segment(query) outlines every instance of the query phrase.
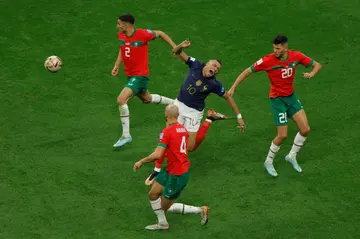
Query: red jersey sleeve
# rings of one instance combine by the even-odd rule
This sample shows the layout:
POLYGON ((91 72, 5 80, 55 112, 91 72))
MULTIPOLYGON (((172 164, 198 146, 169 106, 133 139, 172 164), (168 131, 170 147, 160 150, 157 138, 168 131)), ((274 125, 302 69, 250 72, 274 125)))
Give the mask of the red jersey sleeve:
POLYGON ((167 148, 167 146, 170 140, 171 135, 171 131, 170 131, 166 129, 164 129, 160 134, 159 139, 158 146, 163 146, 161 147, 167 148))
POLYGON ((140 29, 137 31, 140 31, 142 38, 142 39, 144 42, 148 42, 155 39, 156 37, 156 33, 151 30, 147 29, 146 30, 144 29, 140 29))
POLYGON ((299 61, 299 63, 306 67, 312 66, 314 62, 314 60, 304 54, 300 52, 297 52, 297 57, 299 61))
POLYGON ((270 60, 271 62, 271 60, 269 56, 264 56, 264 57, 260 59, 252 65, 251 64, 250 68, 252 72, 265 71, 269 70, 269 66, 271 68, 270 60))

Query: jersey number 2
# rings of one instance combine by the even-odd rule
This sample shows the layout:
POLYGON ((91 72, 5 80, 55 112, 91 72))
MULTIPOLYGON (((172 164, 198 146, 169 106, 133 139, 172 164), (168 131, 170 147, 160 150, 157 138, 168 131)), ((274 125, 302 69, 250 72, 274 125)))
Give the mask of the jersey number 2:
POLYGON ((186 141, 186 137, 184 136, 183 135, 180 147, 180 152, 186 154, 186 146, 187 148, 186 141))
POLYGON ((281 70, 283 80, 284 79, 291 77, 293 73, 293 68, 285 68, 281 70))
POLYGON ((126 57, 130 57, 130 48, 129 47, 125 47, 125 55, 126 57))

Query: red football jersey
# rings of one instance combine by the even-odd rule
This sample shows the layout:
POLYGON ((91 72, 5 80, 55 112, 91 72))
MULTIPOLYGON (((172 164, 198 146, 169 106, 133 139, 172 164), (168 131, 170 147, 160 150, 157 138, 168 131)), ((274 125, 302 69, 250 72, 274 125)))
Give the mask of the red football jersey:
POLYGON ((273 53, 265 56, 256 62, 250 67, 253 72, 262 71, 266 71, 271 83, 271 87, 269 97, 274 98, 281 96, 285 97, 290 95, 294 92, 294 88, 293 84, 295 73, 296 67, 299 63, 307 67, 312 65, 315 61, 301 53, 302 52, 288 50, 288 59, 285 61, 278 60, 273 53))
POLYGON ((167 147, 165 153, 167 160, 167 164, 166 171, 171 175, 179 175, 183 174, 187 172, 190 166, 190 162, 187 155, 188 151, 187 149, 188 141, 188 136, 189 138, 188 132, 184 126, 177 122, 171 125, 164 129, 160 135, 159 142, 159 146, 167 147))
POLYGON ((118 38, 120 42, 120 46, 122 57, 124 64, 124 70, 125 74, 129 77, 134 76, 149 76, 148 59, 148 42, 156 38, 156 33, 150 30, 139 29, 135 29, 133 35, 129 37, 122 33, 118 33, 118 38))

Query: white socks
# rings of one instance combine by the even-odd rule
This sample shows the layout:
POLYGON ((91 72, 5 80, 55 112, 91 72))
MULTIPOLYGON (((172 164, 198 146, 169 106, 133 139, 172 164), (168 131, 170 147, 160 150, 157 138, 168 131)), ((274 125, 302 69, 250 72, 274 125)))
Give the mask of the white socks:
POLYGON ((125 105, 119 106, 120 117, 121 119, 122 127, 123 131, 122 136, 127 137, 131 136, 130 135, 130 126, 129 113, 129 109, 127 104, 123 104, 125 105))
POLYGON ((158 223, 162 225, 168 225, 168 223, 165 214, 164 210, 162 210, 161 205, 161 198, 159 197, 158 199, 151 201, 150 199, 151 206, 154 212, 157 215, 158 219, 158 223))
POLYGON ((273 160, 277 152, 279 151, 280 147, 280 146, 275 145, 272 141, 267 157, 265 163, 272 164, 273 162, 273 160))
MULTIPOLYGON (((303 146, 306 139, 307 138, 303 136, 299 133, 298 132, 294 139, 293 145, 290 152, 289 153, 289 157, 292 158, 296 157, 297 154, 300 150, 302 146, 303 146)), ((275 145, 272 141, 265 163, 272 164, 273 162, 273 160, 277 152, 279 151, 280 147, 280 146, 275 145)))
POLYGON ((304 143, 306 139, 307 138, 303 136, 299 133, 298 132, 296 136, 295 136, 292 148, 289 154, 289 157, 296 157, 296 155, 300 150, 304 143))
POLYGON ((199 214, 201 213, 201 209, 202 208, 198 207, 187 205, 180 203, 173 203, 171 207, 168 210, 168 212, 184 214, 199 214))
MULTIPOLYGON (((119 106, 119 109, 121 120, 123 132, 122 135, 124 137, 129 137, 130 135, 130 126, 129 113, 129 109, 127 104, 123 104, 125 105, 119 106)), ((170 104, 174 103, 174 100, 157 94, 151 94, 152 98, 151 103, 158 104, 170 104)))
POLYGON ((161 96, 157 94, 151 94, 152 98, 151 103, 156 104, 164 104, 168 105, 169 104, 173 104, 174 100, 163 96, 161 96))

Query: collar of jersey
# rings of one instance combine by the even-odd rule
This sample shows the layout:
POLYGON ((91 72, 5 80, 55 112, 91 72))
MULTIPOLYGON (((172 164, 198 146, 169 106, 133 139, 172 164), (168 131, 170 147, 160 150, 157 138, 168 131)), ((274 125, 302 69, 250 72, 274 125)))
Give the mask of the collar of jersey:
POLYGON ((125 36, 128 38, 132 38, 130 37, 134 36, 134 34, 135 34, 137 29, 135 28, 134 27, 134 32, 129 36, 128 37, 125 33, 125 36))
POLYGON ((288 54, 286 60, 283 61, 279 59, 280 61, 284 63, 288 61, 289 57, 289 53, 290 54, 288 50, 288 54))

